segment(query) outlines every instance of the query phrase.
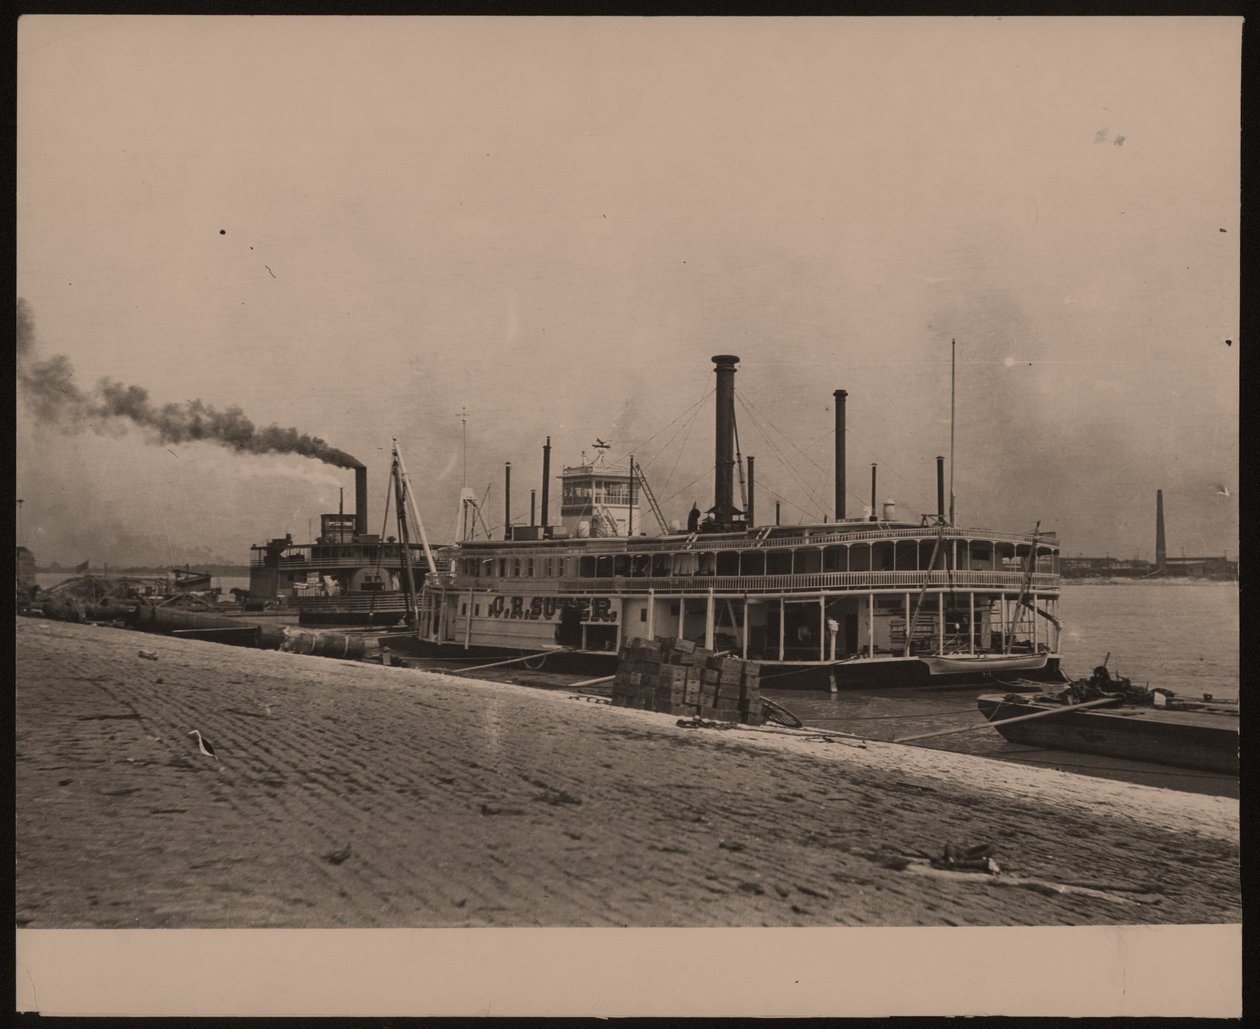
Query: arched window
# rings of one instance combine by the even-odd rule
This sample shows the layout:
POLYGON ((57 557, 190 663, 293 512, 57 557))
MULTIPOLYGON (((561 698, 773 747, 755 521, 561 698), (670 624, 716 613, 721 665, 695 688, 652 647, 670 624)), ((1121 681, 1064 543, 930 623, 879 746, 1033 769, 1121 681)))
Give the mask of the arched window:
POLYGON ((825 548, 823 552, 823 570, 827 572, 842 572, 848 570, 847 552, 848 548, 842 545, 833 545, 825 548))
POLYGON ((892 542, 881 541, 873 544, 873 564, 875 570, 893 570, 893 546, 892 542))
POLYGON ((794 551, 793 568, 794 574, 807 574, 820 572, 822 565, 822 550, 817 547, 803 547, 794 551))
POLYGON ((850 563, 850 571, 869 571, 871 567, 871 547, 869 543, 856 543, 851 546, 849 555, 850 563))
POLYGON ((771 549, 766 552, 766 575, 781 575, 792 574, 792 551, 788 548, 771 549))
POLYGON ((740 553, 740 574, 746 576, 759 576, 765 574, 765 550, 747 550, 740 553))
POLYGON ((689 552, 680 552, 672 555, 672 574, 676 576, 692 576, 696 574, 698 565, 696 553, 689 552))

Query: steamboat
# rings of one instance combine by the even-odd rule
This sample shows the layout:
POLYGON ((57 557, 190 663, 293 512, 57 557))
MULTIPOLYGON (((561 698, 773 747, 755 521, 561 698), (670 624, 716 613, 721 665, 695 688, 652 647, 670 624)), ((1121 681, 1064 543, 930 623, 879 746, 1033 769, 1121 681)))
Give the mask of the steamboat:
POLYGON ((367 532, 367 475, 365 467, 355 467, 355 513, 327 513, 320 516, 320 533, 313 543, 295 543, 289 534, 251 547, 249 591, 243 599, 245 610, 297 611, 299 625, 318 624, 389 626, 414 617, 413 598, 433 560, 427 539, 414 543, 409 540, 404 496, 411 500, 395 442, 391 480, 398 504, 399 539, 367 532))
POLYGON ((835 520, 816 524, 759 524, 754 517, 753 458, 737 460, 734 391, 737 356, 715 357, 715 505, 703 516, 694 506, 685 529, 667 527, 641 469, 624 470, 597 461, 563 468, 560 524, 549 525, 550 438, 543 449, 541 524, 512 527, 509 510, 503 539, 470 540, 442 551, 436 571, 425 578, 418 605, 417 642, 424 656, 563 655, 563 663, 607 670, 624 640, 672 636, 763 663, 763 682, 785 688, 954 684, 983 681, 987 672, 1012 673, 1031 680, 1059 680, 1059 547, 1053 532, 1014 533, 959 527, 945 511, 943 458, 937 457, 937 512, 899 521, 891 502, 877 512, 873 468, 871 510, 857 519, 845 515, 845 390, 835 390, 835 520), (638 513, 645 496, 663 531, 646 536, 638 513), (735 505, 735 471, 739 471, 741 509, 735 505))

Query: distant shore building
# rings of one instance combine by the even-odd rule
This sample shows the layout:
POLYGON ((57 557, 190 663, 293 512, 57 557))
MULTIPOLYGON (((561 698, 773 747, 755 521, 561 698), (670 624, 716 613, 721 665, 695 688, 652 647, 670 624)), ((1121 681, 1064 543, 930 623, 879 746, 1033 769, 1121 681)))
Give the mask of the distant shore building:
POLYGON ((1238 562, 1221 557, 1166 557, 1164 572, 1167 576, 1192 577, 1232 578, 1237 576, 1238 562))
POLYGON ((1107 576, 1126 577, 1139 577, 1151 574, 1152 566, 1150 562, 1136 558, 1128 559, 1105 556, 1098 557, 1092 556, 1061 556, 1060 561, 1061 575, 1066 578, 1101 577, 1107 576))
POLYGON ((1060 573, 1064 579, 1110 577, 1151 578, 1170 577, 1236 579, 1239 563, 1223 556, 1211 557, 1165 557, 1163 567, 1141 559, 1125 559, 1108 556, 1061 556, 1060 561, 1060 573))
POLYGON ((36 584, 36 564, 33 554, 28 548, 18 545, 16 549, 15 560, 15 581, 18 592, 29 595, 31 587, 36 584))

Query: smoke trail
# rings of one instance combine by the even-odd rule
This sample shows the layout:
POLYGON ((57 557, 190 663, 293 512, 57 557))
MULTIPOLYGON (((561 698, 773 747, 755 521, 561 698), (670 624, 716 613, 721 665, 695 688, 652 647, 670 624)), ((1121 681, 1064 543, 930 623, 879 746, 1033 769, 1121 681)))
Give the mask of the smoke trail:
POLYGON ((17 376, 28 407, 37 418, 71 433, 90 426, 100 433, 111 419, 124 419, 143 429, 147 441, 154 444, 177 444, 203 440, 247 453, 290 453, 312 458, 343 469, 363 467, 360 461, 316 437, 276 425, 259 428, 236 405, 220 411, 200 400, 154 405, 144 387, 123 385, 104 377, 89 394, 75 384, 73 367, 64 354, 38 360, 33 317, 27 300, 18 298, 16 340, 17 376))

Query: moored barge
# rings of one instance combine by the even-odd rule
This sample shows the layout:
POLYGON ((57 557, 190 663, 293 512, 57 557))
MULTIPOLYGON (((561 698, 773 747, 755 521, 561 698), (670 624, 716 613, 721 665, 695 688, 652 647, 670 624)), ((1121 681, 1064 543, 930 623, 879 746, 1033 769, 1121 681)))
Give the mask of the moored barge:
POLYGON ((1161 705, 1124 703, 1120 697, 1114 703, 1080 709, 1075 705, 1065 705, 1060 698, 1016 695, 982 695, 976 700, 980 711, 1006 740, 1020 744, 1156 763, 1236 776, 1239 772, 1239 713, 1237 707, 1172 699, 1161 705))

